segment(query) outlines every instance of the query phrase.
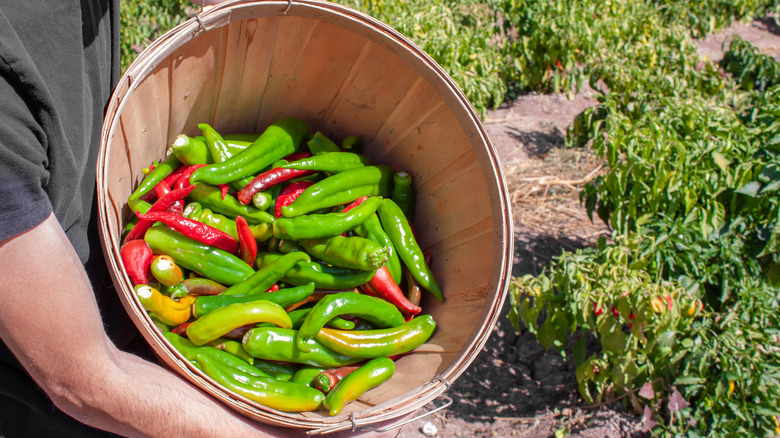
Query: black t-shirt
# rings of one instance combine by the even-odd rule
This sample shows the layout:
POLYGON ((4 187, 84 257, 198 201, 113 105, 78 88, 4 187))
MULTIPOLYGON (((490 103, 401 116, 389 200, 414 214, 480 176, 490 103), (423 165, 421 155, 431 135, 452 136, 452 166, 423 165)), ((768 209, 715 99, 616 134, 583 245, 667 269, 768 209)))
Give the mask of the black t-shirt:
MULTIPOLYGON (((0 0, 0 207, 0 240, 20 234, 38 225, 53 212, 62 226, 90 276, 107 328, 119 327, 117 337, 111 336, 120 346, 135 334, 127 331, 129 321, 110 286, 95 226, 95 170, 105 109, 119 74, 119 0, 0 0)), ((97 431, 81 426, 57 410, 20 367, 4 345, 0 345, 0 436, 105 436, 97 431)))

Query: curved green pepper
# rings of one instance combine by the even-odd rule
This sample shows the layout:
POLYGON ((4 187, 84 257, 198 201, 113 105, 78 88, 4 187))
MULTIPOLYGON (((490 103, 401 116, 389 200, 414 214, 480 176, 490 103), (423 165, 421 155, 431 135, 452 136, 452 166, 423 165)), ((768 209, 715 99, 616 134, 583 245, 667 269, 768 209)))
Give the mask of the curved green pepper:
POLYGON ((308 133, 308 126, 302 121, 295 118, 286 118, 272 124, 246 149, 222 162, 205 166, 193 172, 190 178, 191 183, 202 182, 213 184, 229 183, 256 173, 276 161, 296 151, 308 133))
POLYGON ((259 378, 228 367, 221 366, 219 362, 206 355, 197 354, 196 359, 200 369, 208 376, 224 387, 233 392, 270 408, 288 412, 299 412, 312 411, 319 408, 324 398, 323 394, 314 388, 301 384, 276 380, 271 378, 259 378))
POLYGON ((292 382, 300 383, 314 388, 314 384, 316 377, 322 372, 326 369, 322 367, 306 366, 301 366, 295 373, 290 380, 292 382))
POLYGON ((408 322, 400 326, 384 329, 360 331, 323 328, 315 335, 315 339, 324 345, 341 354, 357 357, 370 358, 399 355, 411 351, 423 344, 430 338, 437 326, 431 315, 421 315, 413 318, 408 322))
POLYGON ((415 200, 415 192, 413 186, 413 178, 408 172, 400 171, 393 176, 393 188, 391 194, 391 198, 399 207, 407 218, 410 222, 414 218, 415 200))
POLYGON ((189 195, 192 200, 201 204, 204 209, 209 209, 215 212, 223 214, 234 219, 238 216, 242 216, 250 223, 259 224, 257 223, 273 222, 274 216, 265 211, 260 210, 252 206, 242 204, 233 196, 228 194, 223 197, 220 188, 209 184, 197 183, 189 195))
POLYGON ((216 309, 191 323, 186 329, 187 337, 196 345, 203 345, 218 338, 236 328, 249 324, 261 322, 269 322, 284 328, 292 328, 292 322, 285 309, 278 304, 266 300, 258 299, 257 301, 233 304, 216 309))
POLYGON ((280 289, 274 292, 249 295, 222 295, 200 296, 196 298, 192 305, 192 315, 198 319, 213 311, 220 308, 231 304, 255 301, 259 299, 271 301, 279 305, 284 308, 302 301, 314 293, 315 288, 313 282, 305 285, 280 289))
POLYGON ((245 361, 250 365, 253 365, 255 358, 247 353, 244 349, 240 341, 221 337, 208 343, 208 345, 224 351, 245 361))
POLYGON ((312 170, 336 173, 355 168, 362 167, 371 164, 371 160, 362 155, 348 152, 326 152, 282 165, 283 168, 303 170, 312 170))
POLYGON ((443 294, 430 268, 425 261, 424 255, 415 237, 408 220, 398 205, 392 199, 384 198, 377 211, 383 228, 394 244, 400 258, 419 285, 432 294, 438 301, 443 302, 443 294))
POLYGON ((340 315, 353 315, 372 322, 379 327, 386 328, 401 326, 404 322, 404 317, 396 306, 382 299, 362 294, 350 292, 328 294, 318 301, 307 316, 297 334, 296 344, 301 351, 305 351, 308 346, 307 341, 313 338, 325 325, 332 317, 340 315))
POLYGON ((384 165, 375 165, 346 170, 327 177, 315 183, 298 196, 291 204, 282 207, 281 212, 284 217, 292 217, 322 209, 350 203, 362 196, 375 196, 390 197, 392 186, 393 169, 384 165))
POLYGON ((403 271, 401 262, 394 244, 382 227, 381 223, 377 214, 373 214, 357 227, 355 229, 356 234, 367 239, 371 240, 388 249, 387 254, 388 258, 385 264, 390 272, 396 284, 401 284, 403 271))
POLYGON ((255 368, 277 380, 282 381, 290 381, 297 370, 297 365, 279 363, 258 359, 256 359, 254 363, 255 368))
POLYGON ((205 164, 213 162, 205 142, 199 140, 188 136, 184 134, 180 134, 176 138, 171 147, 172 153, 176 155, 180 162, 189 166, 194 165, 205 164))
MULTIPOLYGON (((325 264, 318 263, 314 261, 299 262, 287 271, 282 280, 287 283, 295 285, 307 284, 313 282, 317 289, 332 290, 351 289, 359 286, 371 280, 374 274, 375 270, 360 270, 336 267, 325 264)), ((282 254, 265 252, 257 255, 256 266, 262 266, 275 260, 282 256, 282 254)))
POLYGON ((338 267, 370 271, 376 270, 386 263, 388 258, 388 249, 371 240, 357 236, 348 236, 337 235, 318 239, 311 239, 300 241, 299 244, 313 257, 338 267))
POLYGON ((363 394, 369 390, 378 386, 390 379, 394 375, 395 367, 393 360, 385 357, 381 357, 368 361, 356 370, 351 372, 338 382, 334 388, 330 390, 323 401, 323 405, 329 412, 330 416, 338 415, 346 404, 356 400, 363 394))
POLYGON ((307 344, 308 352, 301 351, 296 346, 296 330, 271 327, 258 327, 248 330, 242 340, 245 350, 255 357, 264 360, 301 364, 327 368, 337 367, 356 363, 364 359, 338 354, 322 345, 314 339, 310 339, 307 344))
POLYGON ((306 214, 288 218, 284 217, 278 218, 273 222, 273 232, 275 237, 282 239, 302 240, 307 239, 314 239, 342 234, 356 227, 376 212, 382 199, 381 197, 373 196, 367 198, 357 206, 345 212, 318 214, 306 214))
POLYGON ((140 184, 128 197, 128 202, 137 200, 138 199, 153 189, 157 184, 163 180, 172 172, 182 164, 176 155, 171 153, 160 163, 144 178, 140 184))
MULTIPOLYGON (((292 328, 296 330, 300 328, 309 312, 311 311, 312 307, 306 307, 293 310, 288 312, 288 314, 292 322, 292 328)), ((355 322, 341 318, 339 315, 327 321, 326 326, 327 326, 342 330, 352 330, 355 326, 355 322)))
POLYGON ((197 273, 202 276, 222 284, 231 285, 239 282, 248 277, 254 272, 253 268, 234 255, 187 237, 180 233, 163 226, 154 226, 145 232, 144 239, 155 254, 166 254, 172 257, 176 264, 197 273))
POLYGON ((244 360, 230 353, 209 345, 197 346, 187 339, 171 332, 164 332, 163 335, 171 344, 174 348, 182 354, 188 361, 193 362, 196 360, 196 355, 201 354, 209 355, 220 362, 224 365, 258 377, 270 377, 269 375, 255 368, 244 360))
POLYGON ((224 291, 221 295, 225 296, 234 295, 240 295, 261 294, 269 289, 273 284, 282 279, 286 272, 299 262, 305 262, 311 260, 309 255, 304 252, 295 252, 286 254, 270 263, 264 265, 247 278, 240 282, 235 284, 224 291))
POLYGON ((319 131, 317 131, 307 143, 309 149, 313 155, 317 155, 330 152, 342 152, 341 148, 335 143, 319 131))
MULTIPOLYGON (((207 208, 203 209, 201 205, 197 202, 192 202, 186 205, 182 214, 185 217, 196 220, 218 229, 232 236, 234 239, 239 240, 235 219, 230 218, 224 215, 216 213, 207 208)), ((265 222, 261 223, 248 225, 256 241, 265 241, 269 239, 273 236, 273 229, 271 222, 265 222)))

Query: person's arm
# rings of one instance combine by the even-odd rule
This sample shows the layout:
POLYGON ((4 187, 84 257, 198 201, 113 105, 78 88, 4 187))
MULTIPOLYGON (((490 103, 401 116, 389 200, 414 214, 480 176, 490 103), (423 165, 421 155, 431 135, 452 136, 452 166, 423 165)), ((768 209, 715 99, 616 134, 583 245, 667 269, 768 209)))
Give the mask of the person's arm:
POLYGON ((222 406, 184 380, 163 368, 117 349, 105 334, 98 308, 87 275, 57 220, 51 215, 43 223, 27 232, 0 242, 0 336, 38 384, 61 410, 85 424, 126 436, 198 437, 267 436, 260 429, 278 436, 291 436, 291 429, 281 433, 267 426, 247 420, 222 406))

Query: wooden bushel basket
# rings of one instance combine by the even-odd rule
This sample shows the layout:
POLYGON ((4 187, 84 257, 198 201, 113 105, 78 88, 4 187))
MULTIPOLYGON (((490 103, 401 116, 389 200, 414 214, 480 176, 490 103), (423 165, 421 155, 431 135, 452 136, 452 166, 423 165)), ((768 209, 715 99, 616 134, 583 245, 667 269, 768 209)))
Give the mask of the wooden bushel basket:
POLYGON ((363 14, 330 2, 297 1, 229 2, 207 10, 161 37, 139 56, 124 75, 110 103, 103 129, 97 176, 100 228, 104 252, 117 290, 129 315, 161 360, 174 371, 240 414, 267 424, 306 429, 313 434, 358 428, 411 416, 413 412, 442 395, 467 368, 484 345, 500 313, 507 292, 513 253, 512 223, 505 182, 495 152, 473 108, 456 85, 429 56, 392 28, 363 14), (398 360, 394 377, 347 406, 340 415, 329 417, 326 412, 288 413, 270 409, 225 390, 195 368, 168 344, 137 301, 119 255, 121 230, 131 214, 124 202, 143 177, 141 169, 160 159, 178 134, 199 135, 198 123, 208 123, 221 132, 261 132, 268 124, 290 115, 306 121, 311 133, 319 131, 338 142, 348 135, 362 136, 365 154, 375 162, 397 166, 413 174, 417 197, 415 226, 423 249, 432 254, 434 272, 446 296, 443 305, 425 292, 421 306, 439 325, 429 342, 398 360))

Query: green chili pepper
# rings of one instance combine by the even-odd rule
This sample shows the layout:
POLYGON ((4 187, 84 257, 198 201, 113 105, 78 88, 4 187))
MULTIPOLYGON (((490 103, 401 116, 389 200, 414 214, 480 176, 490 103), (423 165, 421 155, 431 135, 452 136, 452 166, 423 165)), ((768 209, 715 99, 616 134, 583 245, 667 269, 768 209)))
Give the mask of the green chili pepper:
POLYGON ((257 173, 270 164, 296 151, 308 133, 308 126, 302 121, 295 118, 286 118, 272 124, 246 149, 222 162, 205 166, 195 171, 190 178, 191 183, 202 182, 213 184, 228 183, 257 173))
POLYGON ((341 152, 341 150, 337 144, 336 144, 320 132, 316 132, 312 137, 307 143, 307 145, 312 154, 316 155, 329 152, 341 152))
POLYGON ((175 154, 169 154, 164 161, 158 164, 143 180, 140 184, 128 197, 128 201, 133 201, 138 199, 153 189, 154 187, 182 164, 175 154))
POLYGON ((431 315, 422 315, 413 318, 402 325, 391 328, 360 331, 323 328, 316 334, 315 339, 324 345, 339 353, 355 357, 370 358, 399 355, 411 351, 423 344, 430 338, 437 326, 431 315))
POLYGON ((249 324, 261 322, 269 322, 284 328, 292 328, 292 323, 284 308, 273 302, 260 299, 256 301, 232 304, 217 309, 197 319, 188 326, 186 330, 188 338, 196 345, 203 345, 218 338, 236 328, 249 324))
POLYGON ((262 191, 255 194, 252 198, 252 205, 256 208, 260 210, 268 210, 273 204, 273 198, 271 193, 267 191, 262 191))
POLYGON ((422 288, 434 295, 438 301, 443 302, 443 294, 430 268, 426 263, 422 250, 417 242, 408 220, 398 205, 389 198, 384 198, 377 211, 382 225, 395 246, 399 256, 409 271, 422 288))
POLYGON ((228 194, 223 198, 220 188, 209 184, 200 183, 195 185, 195 187, 189 195, 192 200, 199 203, 204 207, 225 215, 234 219, 238 216, 242 216, 250 223, 256 223, 273 222, 274 216, 264 211, 241 203, 234 197, 228 194))
POLYGON ((254 272, 253 268, 234 255, 187 237, 180 233, 163 226, 154 226, 145 232, 144 239, 149 245, 155 254, 166 254, 172 257, 177 265, 195 272, 202 276, 222 284, 231 285, 239 282, 248 277, 254 272))
POLYGON ((243 144, 245 147, 257 140, 260 134, 254 133, 227 133, 223 135, 224 140, 230 144, 243 144))
POLYGON ((336 353, 320 344, 314 339, 310 339, 307 344, 309 351, 305 352, 299 350, 296 346, 296 330, 271 327, 259 327, 248 330, 242 340, 245 349, 254 357, 265 360, 308 365, 329 368, 352 364, 364 359, 354 358, 336 353))
POLYGON ((363 394, 369 390, 378 386, 390 379, 394 373, 395 367, 393 360, 385 357, 370 360, 356 370, 351 372, 340 380, 333 389, 330 390, 323 401, 323 405, 329 412, 329 416, 334 416, 339 414, 345 405, 356 400, 363 394))
MULTIPOLYGON (((288 314, 292 322, 292 328, 296 330, 300 328, 309 312, 311 311, 312 307, 306 307, 289 311, 288 314)), ((326 323, 327 326, 343 330, 352 330, 355 326, 355 322, 344 319, 339 316, 335 316, 326 323)))
POLYGON ((304 170, 311 170, 336 173, 355 168, 363 167, 367 165, 371 165, 371 160, 364 155, 348 152, 324 152, 319 154, 282 165, 281 168, 304 170))
POLYGON ((389 249, 371 240, 357 236, 347 237, 340 235, 317 239, 311 239, 300 241, 300 245, 313 257, 338 267, 370 271, 376 270, 387 262, 389 249))
POLYGON ((358 236, 371 240, 388 249, 387 256, 389 256, 385 265, 390 272, 396 284, 400 284, 402 279, 402 264, 394 244, 382 227, 381 223, 377 214, 373 214, 359 225, 354 230, 358 236))
POLYGON ((358 154, 362 154, 363 147, 362 138, 359 136, 354 135, 344 138, 341 147, 344 151, 358 154))
POLYGON ((319 408, 324 397, 320 391, 302 384, 280 381, 269 378, 259 378, 228 367, 221 366, 219 362, 206 355, 198 354, 195 359, 204 373, 221 385, 231 391, 270 408, 288 412, 299 412, 312 411, 319 408))
POLYGON ((226 289, 226 286, 225 286, 207 278, 193 277, 184 279, 181 283, 187 290, 188 294, 197 295, 217 295, 226 289))
POLYGON ((381 165, 376 165, 351 169, 331 175, 315 183, 298 196, 291 204, 282 207, 281 212, 284 217, 292 217, 318 210, 349 203, 363 196, 374 196, 389 197, 391 193, 393 170, 389 166, 381 165))
POLYGON ((305 285, 287 288, 283 288, 273 292, 245 296, 235 295, 222 295, 200 296, 196 298, 192 306, 192 313, 194 317, 200 318, 216 309, 232 304, 256 301, 259 299, 271 301, 279 305, 284 308, 302 301, 314 293, 315 288, 313 282, 305 285))
POLYGON ((208 345, 198 346, 194 344, 189 340, 179 335, 169 332, 163 332, 163 336, 170 342, 172 346, 184 356, 188 361, 192 362, 196 360, 196 355, 203 354, 210 356, 224 365, 258 377, 270 377, 269 375, 255 368, 242 359, 230 353, 208 345))
POLYGON ((214 347, 231 354, 245 361, 250 365, 253 365, 255 358, 245 351, 241 342, 231 339, 221 337, 208 343, 208 345, 214 347))
POLYGON ((321 372, 325 371, 325 368, 321 367, 307 366, 301 366, 295 373, 290 380, 292 382, 300 383, 314 388, 314 382, 316 378, 321 372))
MULTIPOLYGON (((332 290, 349 289, 357 287, 369 281, 374 275, 375 270, 360 270, 336 267, 325 264, 321 264, 314 261, 307 262, 299 262, 287 271, 282 280, 287 283, 295 285, 305 284, 313 282, 317 289, 332 290)), ((259 253, 256 262, 256 266, 262 266, 275 260, 282 256, 282 254, 265 252, 266 253, 259 253)))
POLYGON ((404 317, 396 306, 384 300, 367 295, 351 292, 344 292, 327 295, 318 301, 307 316, 297 334, 296 344, 301 351, 305 351, 308 346, 307 341, 313 338, 333 316, 343 315, 351 315, 365 319, 382 328, 389 328, 401 326, 404 322, 404 317))
POLYGON ((172 153, 176 155, 180 162, 186 165, 196 165, 209 163, 213 161, 205 142, 190 137, 184 134, 180 134, 176 138, 171 147, 172 153))
POLYGON ((220 134, 216 130, 206 123, 202 123, 197 125, 202 132, 205 140, 204 145, 211 156, 214 163, 220 163, 225 161, 230 158, 233 154, 230 150, 228 145, 220 134))
POLYGON ((283 239, 301 240, 306 239, 316 239, 341 234, 353 229, 375 213, 381 201, 382 197, 371 196, 355 207, 345 212, 321 214, 306 214, 289 218, 284 217, 278 218, 273 222, 274 236, 283 239))
POLYGON ((276 380, 283 381, 290 381, 297 370, 298 367, 296 365, 277 363, 259 359, 256 359, 254 365, 258 369, 262 372, 269 375, 276 380))
POLYGON ((286 254, 270 263, 266 264, 244 280, 235 284, 223 292, 221 296, 261 294, 267 290, 284 276, 288 270, 301 261, 305 262, 311 260, 309 255, 304 252, 293 252, 295 253, 286 254))
POLYGON ((414 217, 415 201, 415 192, 413 186, 413 178, 408 172, 400 171, 393 176, 393 188, 391 194, 391 198, 399 207, 403 212, 406 218, 411 221, 414 217))
MULTIPOLYGON (((214 212, 209 208, 203 209, 198 202, 192 202, 185 206, 182 215, 188 218, 193 219, 218 229, 232 236, 234 239, 239 240, 235 219, 229 218, 230 217, 214 212)), ((262 223, 252 224, 249 227, 256 241, 265 241, 273 236, 272 222, 262 222, 262 223)))

